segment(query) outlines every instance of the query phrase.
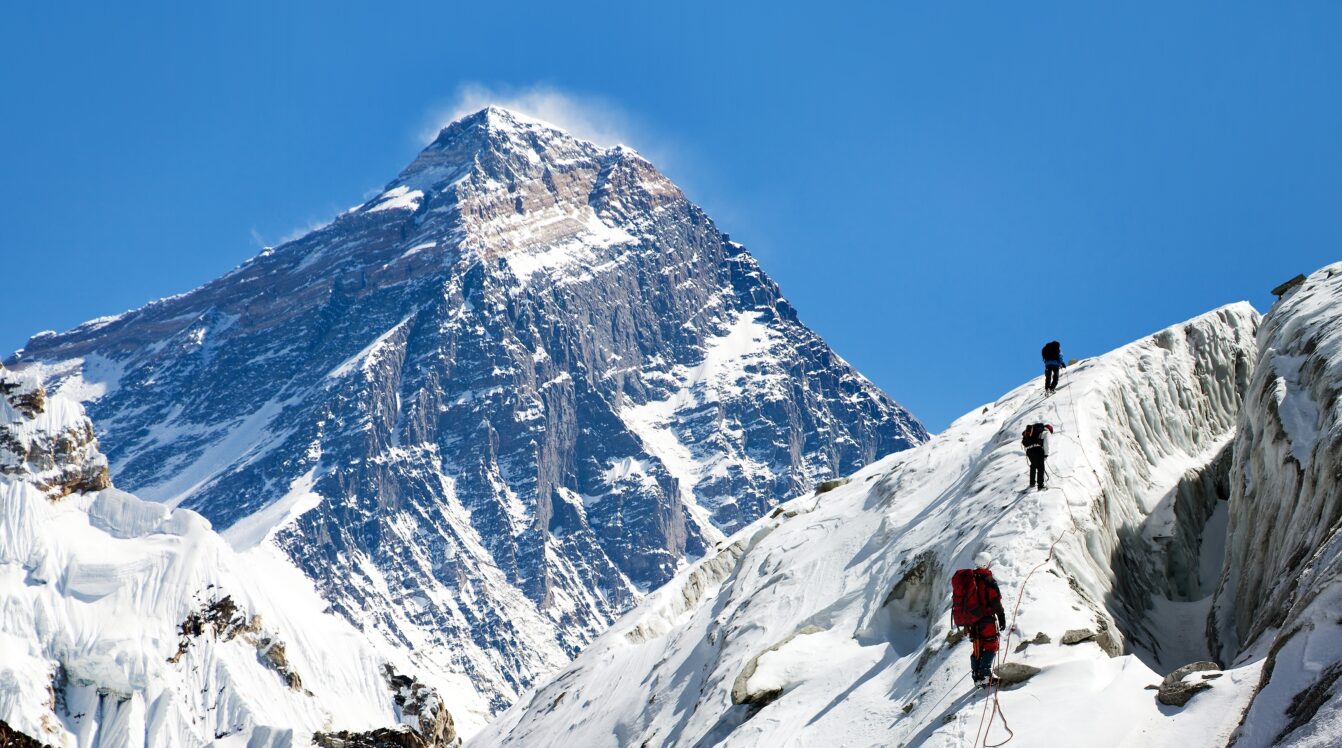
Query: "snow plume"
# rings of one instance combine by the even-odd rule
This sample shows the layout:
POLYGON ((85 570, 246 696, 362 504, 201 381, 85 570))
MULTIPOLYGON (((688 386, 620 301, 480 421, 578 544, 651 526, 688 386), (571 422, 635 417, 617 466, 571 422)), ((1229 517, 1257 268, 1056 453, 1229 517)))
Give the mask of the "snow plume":
POLYGON ((422 135, 424 140, 431 141, 443 127, 460 118, 492 105, 502 107, 551 124, 578 137, 606 147, 623 144, 638 148, 642 140, 629 115, 616 105, 599 97, 572 93, 542 85, 521 88, 493 87, 478 83, 468 83, 459 87, 454 102, 434 119, 432 129, 422 135))
MULTIPOLYGON (((250 235, 254 244, 264 249, 268 249, 278 247, 306 236, 331 224, 332 218, 322 219, 310 218, 303 223, 292 228, 276 239, 267 237, 254 227, 250 228, 250 235)), ((340 211, 332 207, 329 215, 336 216, 340 211)), ((367 196, 372 198, 376 191, 367 196)))

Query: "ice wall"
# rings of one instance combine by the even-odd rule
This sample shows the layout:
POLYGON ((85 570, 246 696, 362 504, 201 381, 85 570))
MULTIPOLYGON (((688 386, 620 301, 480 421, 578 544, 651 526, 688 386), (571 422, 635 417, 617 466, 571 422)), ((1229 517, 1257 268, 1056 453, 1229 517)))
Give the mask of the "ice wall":
POLYGON ((1266 656, 1259 690, 1243 719, 1234 745, 1238 748, 1274 745, 1319 746, 1342 744, 1342 682, 1342 485, 1342 401, 1342 262, 1320 269, 1276 303, 1265 317, 1258 339, 1259 355, 1244 409, 1234 460, 1227 566, 1217 598, 1215 630, 1222 655, 1246 661, 1266 656))

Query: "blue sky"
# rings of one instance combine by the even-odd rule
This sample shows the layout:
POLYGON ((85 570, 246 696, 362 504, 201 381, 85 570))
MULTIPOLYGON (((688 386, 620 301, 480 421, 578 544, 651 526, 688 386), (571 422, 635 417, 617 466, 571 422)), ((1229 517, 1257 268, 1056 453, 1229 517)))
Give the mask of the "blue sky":
POLYGON ((1335 43, 1342 3, 1201 3, 866 3, 790 6, 783 3, 510 3, 397 3, 175 4, 72 8, 67 4, 9 4, 0 22, 3 164, 0 168, 0 348, 8 354, 39 329, 62 329, 200 285, 269 245, 360 201, 408 163, 440 118, 481 96, 544 103, 601 137, 619 137, 651 157, 729 232, 753 251, 813 329, 934 429, 1035 374, 1041 343, 1057 337, 1070 357, 1098 353, 1226 302, 1246 299, 1265 310, 1277 282, 1339 258, 1342 235, 1342 45, 1335 43))

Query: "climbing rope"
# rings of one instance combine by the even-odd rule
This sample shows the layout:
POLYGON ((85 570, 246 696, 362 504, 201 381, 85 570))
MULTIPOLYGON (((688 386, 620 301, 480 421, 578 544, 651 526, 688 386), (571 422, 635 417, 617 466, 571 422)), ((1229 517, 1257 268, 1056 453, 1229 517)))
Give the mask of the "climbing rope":
MULTIPOLYGON (((999 696, 1000 686, 995 679, 990 686, 990 698, 985 700, 973 746, 979 746, 981 740, 984 748, 999 748, 1014 739, 1014 732, 1010 727, 1000 703, 999 696), (1004 728, 1009 736, 1000 743, 987 743, 993 723, 998 717, 1001 721, 1004 728), (990 701, 992 706, 991 717, 988 708, 990 701), (985 718, 987 729, 984 729, 985 718)), ((1006 663, 1010 651, 1012 635, 1017 629, 1016 624, 1020 607, 1025 590, 1031 577, 1053 559, 1054 549, 1063 538, 1077 527, 1066 528, 1050 545, 1045 558, 1031 569, 1022 581, 1007 630, 1005 641, 994 660, 994 670, 1006 663)))
MULTIPOLYGON (((1000 686, 995 678, 991 685, 989 698, 985 699, 973 746, 977 748, 980 744, 985 748, 1000 748, 1011 741, 1015 734, 1010 727, 999 699, 1000 686), (1007 734, 1006 739, 996 743, 987 743, 993 724, 999 718, 1007 734), (991 714, 988 708, 991 703, 991 714)), ((1044 559, 1029 571, 1021 583, 1008 627, 1003 648, 999 648, 998 654, 994 659, 994 670, 1006 663, 1010 652, 1012 634, 1018 630, 1016 625, 1019 609, 1030 578, 1053 559, 1056 546, 1069 533, 1081 530, 1081 526, 1072 511, 1070 499, 1064 483, 1058 485, 1063 494, 1064 502, 1072 527, 1065 528, 1051 543, 1044 559)), ((1098 472, 1090 458, 1083 439, 1067 436, 1080 447, 1083 457, 1096 479, 1099 490, 1103 491, 1103 485, 1098 472)), ((1068 390, 1069 408, 1079 433, 1079 420, 1076 416, 1074 400, 1069 386, 1068 390)), ((1061 425, 1062 417, 1055 402, 1052 410, 1061 425)), ((1074 470, 1061 479, 1069 479, 1074 474, 1074 470)))

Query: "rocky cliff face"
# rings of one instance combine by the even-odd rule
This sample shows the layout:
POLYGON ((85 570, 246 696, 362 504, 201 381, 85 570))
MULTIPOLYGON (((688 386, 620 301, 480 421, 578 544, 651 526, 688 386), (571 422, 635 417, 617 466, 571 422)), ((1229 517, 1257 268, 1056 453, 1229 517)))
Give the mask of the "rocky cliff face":
POLYGON ((0 366, 0 434, 0 474, 29 482, 54 500, 76 492, 98 491, 110 485, 107 460, 98 450, 91 421, 81 413, 70 413, 70 404, 64 401, 48 402, 45 390, 34 377, 17 375, 0 366))
POLYGON ((89 405, 118 483, 145 496, 204 513, 239 548, 274 542, 317 584, 334 609, 363 629, 416 654, 427 668, 456 674, 453 711, 467 724, 503 707, 538 676, 561 664, 617 615, 727 533, 746 525, 778 502, 926 437, 916 420, 851 368, 806 327, 752 258, 643 158, 625 148, 603 149, 499 109, 487 109, 451 125, 378 196, 307 236, 260 256, 203 288, 61 334, 38 335, 15 359, 89 405))
POLYGON ((1235 746, 1332 745, 1342 739, 1342 459, 1342 265, 1337 263, 1319 270, 1274 305, 1265 318, 1258 340, 1258 358, 1235 447, 1227 559, 1213 624, 1224 660, 1266 658, 1257 694, 1242 719, 1235 746))

